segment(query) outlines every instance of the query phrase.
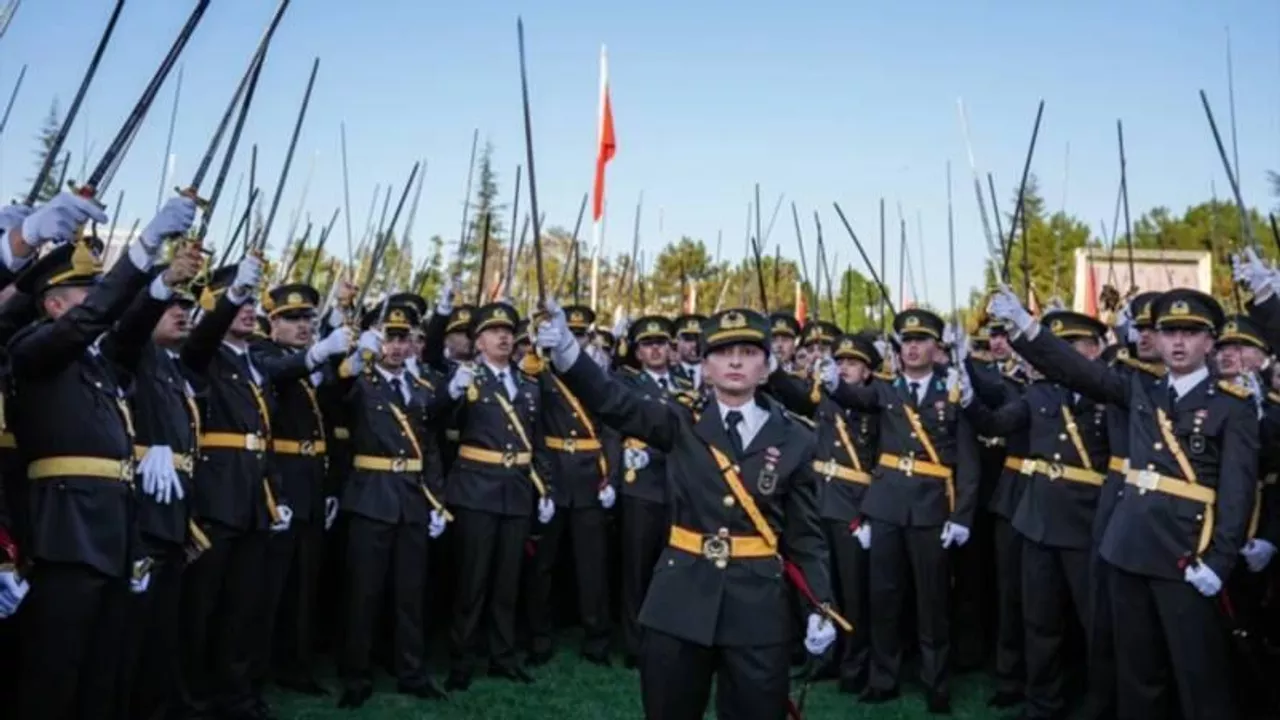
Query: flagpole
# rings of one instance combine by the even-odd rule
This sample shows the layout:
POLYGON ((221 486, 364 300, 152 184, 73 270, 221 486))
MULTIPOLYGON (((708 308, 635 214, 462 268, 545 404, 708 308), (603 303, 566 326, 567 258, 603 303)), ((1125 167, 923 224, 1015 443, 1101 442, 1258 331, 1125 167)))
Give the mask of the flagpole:
POLYGON ((592 250, 591 257, 591 308, 598 308, 598 286, 599 264, 604 234, 603 224, 605 215, 604 180, 605 166, 612 154, 612 148, 606 153, 606 143, 612 143, 612 131, 606 125, 612 122, 606 117, 611 114, 608 105, 608 71, 607 48, 603 43, 600 50, 599 93, 597 121, 597 138, 595 164, 592 190, 593 194, 592 250))

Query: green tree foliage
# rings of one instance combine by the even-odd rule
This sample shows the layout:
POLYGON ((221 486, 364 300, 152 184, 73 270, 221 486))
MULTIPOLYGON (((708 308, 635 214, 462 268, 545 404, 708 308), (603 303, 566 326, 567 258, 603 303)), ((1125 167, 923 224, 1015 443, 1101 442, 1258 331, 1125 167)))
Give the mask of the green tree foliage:
MULTIPOLYGON (((38 145, 36 149, 36 167, 37 173, 42 168, 46 160, 53 151, 62 122, 56 97, 52 103, 37 136, 38 145)), ((60 190, 58 183, 59 176, 62 169, 56 161, 51 167, 50 171, 44 178, 37 193, 37 202, 44 202, 56 195, 60 190)), ((36 179, 33 175, 29 182, 34 183, 36 179)))

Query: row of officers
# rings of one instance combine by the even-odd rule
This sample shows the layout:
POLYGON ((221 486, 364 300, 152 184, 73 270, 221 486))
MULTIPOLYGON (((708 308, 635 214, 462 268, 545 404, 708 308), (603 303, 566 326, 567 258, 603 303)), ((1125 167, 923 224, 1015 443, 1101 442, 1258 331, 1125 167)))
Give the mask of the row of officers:
POLYGON ((356 288, 342 285, 328 303, 308 285, 287 283, 260 294, 264 268, 256 256, 201 274, 201 251, 179 241, 197 213, 190 199, 171 199, 104 276, 95 242, 76 230, 105 218, 96 203, 65 193, 38 208, 0 209, 0 339, 6 347, 4 434, 0 436, 0 543, 10 563, 0 570, 0 628, 22 718, 270 717, 262 686, 273 671, 283 686, 315 693, 310 644, 324 531, 342 517, 340 706, 356 709, 372 695, 371 663, 383 613, 391 617, 390 651, 398 692, 431 699, 468 689, 483 657, 489 674, 524 684, 551 655, 554 562, 568 543, 586 659, 608 665, 611 638, 606 527, 615 508, 620 525, 625 662, 638 666, 647 717, 701 718, 717 677, 716 706, 724 717, 777 718, 787 713, 792 648, 827 657, 842 689, 874 704, 898 697, 905 660, 915 655, 930 712, 949 713, 953 634, 960 649, 985 568, 995 568, 997 705, 1031 718, 1064 717, 1074 670, 1087 669, 1087 717, 1237 717, 1229 633, 1240 628, 1221 600, 1238 583, 1246 606, 1276 548, 1277 519, 1264 482, 1274 400, 1255 375, 1280 333, 1279 279, 1253 255, 1238 259, 1237 278, 1254 296, 1248 315, 1227 319, 1215 299, 1188 289, 1132 297, 1108 348, 1105 325, 1066 310, 1033 319, 1006 289, 993 296, 987 356, 947 357, 943 320, 924 309, 900 312, 889 340, 739 308, 704 317, 640 317, 617 334, 593 333, 591 308, 545 306, 531 328, 508 303, 453 308, 448 287, 434 305, 405 292, 366 310, 352 308, 356 288), (428 584, 428 543, 448 532, 454 550, 449 674, 441 688, 424 665, 424 598, 441 592, 428 584), (531 652, 517 653, 516 608, 524 590, 531 652), (540 538, 528 584, 519 582, 530 535, 540 538), (1071 647, 1072 627, 1084 630, 1084 663, 1071 647))

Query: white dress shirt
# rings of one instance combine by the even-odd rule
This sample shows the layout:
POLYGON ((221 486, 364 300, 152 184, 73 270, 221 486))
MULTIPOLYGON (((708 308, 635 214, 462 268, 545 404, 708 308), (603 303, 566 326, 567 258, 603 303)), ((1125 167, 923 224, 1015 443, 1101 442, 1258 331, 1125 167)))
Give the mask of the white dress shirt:
POLYGON ((666 373, 662 373, 660 374, 646 368, 644 371, 660 388, 664 387, 663 383, 665 382, 665 389, 670 390, 674 388, 670 375, 666 373))
POLYGON ((400 388, 400 392, 406 405, 410 404, 411 396, 409 385, 410 380, 406 372, 402 370, 398 373, 393 373, 379 365, 375 366, 378 373, 389 383, 393 380, 398 381, 400 388))
POLYGON ((909 391, 912 383, 916 383, 915 397, 917 406, 922 404, 927 393, 930 385, 934 380, 934 373, 930 374, 919 379, 911 378, 905 375, 902 376, 904 381, 907 385, 909 391))
POLYGON ((737 407, 729 406, 717 400, 722 421, 728 431, 728 424, 725 419, 728 413, 735 410, 742 414, 743 420, 737 425, 737 430, 741 438, 743 450, 747 449, 756 435, 768 419, 769 413, 752 399, 743 405, 737 407))
POLYGON ((508 399, 514 399, 517 392, 516 382, 512 376, 512 370, 509 366, 505 367, 494 366, 484 359, 483 364, 497 377, 503 378, 505 386, 507 391, 508 399))
POLYGON ((1178 399, 1180 399, 1197 386, 1209 376, 1209 372, 1207 367, 1202 367, 1190 373, 1175 378, 1172 374, 1168 375, 1170 385, 1174 390, 1178 399))
POLYGON ((682 361, 681 365, 685 371, 689 374, 695 387, 701 387, 701 365, 686 363, 682 361))

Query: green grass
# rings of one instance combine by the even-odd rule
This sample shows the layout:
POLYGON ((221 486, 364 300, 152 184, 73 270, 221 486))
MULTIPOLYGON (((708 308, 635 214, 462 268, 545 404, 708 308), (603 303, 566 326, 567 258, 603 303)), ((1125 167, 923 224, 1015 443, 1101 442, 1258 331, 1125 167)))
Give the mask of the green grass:
MULTIPOLYGON (((444 718, 455 720, 629 720, 642 718, 638 673, 619 666, 606 670, 580 660, 571 646, 563 649, 549 665, 532 671, 538 681, 533 685, 520 685, 479 675, 466 693, 454 693, 448 701, 428 701, 397 695, 393 680, 380 675, 373 698, 357 712, 336 709, 337 681, 331 677, 325 681, 331 692, 328 698, 311 698, 285 693, 274 693, 269 699, 281 720, 409 720, 444 718)), ((808 693, 805 710, 806 720, 855 720, 874 717, 880 720, 913 720, 936 717, 926 713, 920 688, 911 683, 904 684, 904 697, 893 703, 876 706, 859 705, 855 697, 838 693, 834 682, 814 683, 808 693)), ((993 713, 984 704, 990 689, 985 675, 978 673, 953 680, 954 719, 1001 718, 1011 713, 993 713)), ((713 707, 706 717, 714 718, 713 707)))

